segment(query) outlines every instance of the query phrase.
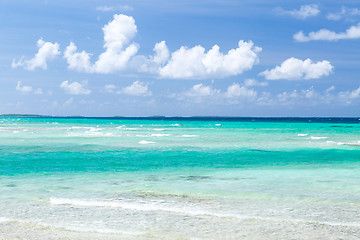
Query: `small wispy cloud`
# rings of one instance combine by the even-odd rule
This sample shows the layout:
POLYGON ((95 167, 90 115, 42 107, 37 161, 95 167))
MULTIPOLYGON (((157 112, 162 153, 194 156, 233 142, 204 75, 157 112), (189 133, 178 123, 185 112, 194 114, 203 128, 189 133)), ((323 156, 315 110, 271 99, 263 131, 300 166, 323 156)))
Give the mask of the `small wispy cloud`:
POLYGON ((334 21, 338 21, 342 19, 349 19, 352 17, 356 16, 360 16, 360 9, 356 8, 348 8, 344 6, 343 5, 341 9, 339 12, 335 13, 330 13, 327 15, 327 19, 330 20, 334 21))
POLYGON ((21 81, 18 81, 15 89, 20 92, 23 93, 32 93, 38 95, 39 95, 43 94, 43 90, 41 88, 33 89, 33 87, 32 86, 24 85, 23 85, 21 81))
POLYGON ((97 12, 98 11, 107 12, 124 11, 131 11, 135 9, 132 6, 128 5, 122 5, 112 6, 102 5, 104 6, 100 6, 96 7, 97 12))
POLYGON ((280 7, 278 7, 274 9, 279 15, 286 15, 291 16, 295 18, 302 19, 302 20, 312 17, 316 16, 321 13, 320 12, 318 5, 314 4, 310 4, 312 5, 303 5, 299 8, 301 9, 286 10, 280 7))
POLYGON ((22 82, 20 81, 18 81, 16 86, 16 90, 19 91, 23 93, 29 93, 33 91, 32 87, 30 86, 22 85, 22 82))

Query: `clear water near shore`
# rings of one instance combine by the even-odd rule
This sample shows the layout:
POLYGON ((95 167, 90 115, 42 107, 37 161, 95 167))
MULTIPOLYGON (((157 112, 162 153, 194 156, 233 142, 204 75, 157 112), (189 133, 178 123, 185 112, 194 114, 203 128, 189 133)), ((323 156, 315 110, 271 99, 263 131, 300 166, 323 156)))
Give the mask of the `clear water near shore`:
POLYGON ((358 120, 338 121, 274 121, 270 119, 249 121, 228 121, 217 119, 196 121, 182 120, 155 120, 47 118, 0 118, 0 223, 35 224, 52 229, 64 229, 77 232, 111 234, 127 238, 196 239, 237 239, 255 228, 262 231, 265 237, 272 229, 287 228, 287 233, 300 234, 302 230, 295 229, 293 224, 324 226, 323 231, 334 234, 338 229, 340 235, 355 239, 360 230, 360 125, 358 120))

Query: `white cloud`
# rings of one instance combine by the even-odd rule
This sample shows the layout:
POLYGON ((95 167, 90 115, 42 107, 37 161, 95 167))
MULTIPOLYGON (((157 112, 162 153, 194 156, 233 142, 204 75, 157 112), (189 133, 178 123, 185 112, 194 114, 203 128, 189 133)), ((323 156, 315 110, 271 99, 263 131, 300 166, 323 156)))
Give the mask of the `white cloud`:
POLYGON ((353 16, 359 16, 360 14, 360 10, 357 8, 347 8, 343 6, 342 7, 340 11, 341 12, 335 13, 330 13, 327 15, 327 19, 331 20, 336 21, 340 20, 344 18, 349 18, 353 16))
POLYGON ((21 66, 28 70, 34 70, 37 68, 47 69, 47 61, 50 60, 54 59, 56 56, 60 54, 59 49, 59 44, 57 43, 46 42, 42 39, 37 40, 37 46, 39 49, 38 51, 32 59, 25 61, 23 56, 19 61, 13 60, 12 63, 12 68, 15 68, 21 66))
MULTIPOLYGON (((156 43, 154 49, 154 55, 147 57, 137 54, 139 47, 136 43, 131 43, 137 32, 137 27, 133 18, 122 14, 116 15, 115 13, 114 19, 103 27, 104 37, 104 45, 105 51, 100 55, 95 63, 91 62, 91 54, 85 51, 78 51, 76 44, 72 42, 65 48, 64 57, 68 63, 68 68, 77 71, 91 73, 112 73, 131 69, 140 72, 152 73, 158 75, 163 78, 188 79, 221 78, 240 74, 250 69, 259 62, 258 54, 262 49, 256 46, 250 41, 249 42, 239 41, 238 47, 230 50, 226 53, 221 53, 218 45, 214 45, 209 51, 205 52, 205 49, 200 45, 190 48, 183 46, 171 54, 164 40, 156 43)), ((106 10, 111 8, 103 8, 106 10)))
POLYGON ((91 90, 89 89, 87 89, 87 81, 83 81, 82 83, 78 82, 74 82, 69 84, 69 81, 65 80, 67 81, 62 82, 60 86, 60 87, 64 89, 67 94, 77 95, 81 94, 85 94, 86 95, 91 93, 91 90))
POLYGON ((326 89, 322 92, 316 91, 313 86, 308 89, 301 90, 285 91, 277 95, 275 100, 274 98, 274 104, 289 105, 305 105, 303 104, 310 105, 308 104, 317 105, 331 104, 336 105, 348 105, 352 103, 356 100, 360 99, 360 87, 356 89, 348 91, 344 91, 336 93, 334 92, 335 88, 334 86, 330 86, 330 87, 326 89))
POLYGON ((337 33, 326 29, 322 29, 316 32, 310 32, 307 37, 302 31, 297 32, 299 33, 294 34, 293 38, 297 41, 301 42, 305 42, 317 40, 334 41, 345 39, 356 39, 360 38, 360 23, 357 25, 352 26, 345 31, 346 32, 337 33))
POLYGON ((320 12, 318 5, 314 4, 310 4, 312 5, 302 5, 299 10, 293 9, 295 10, 285 10, 279 7, 274 10, 279 14, 283 15, 287 15, 300 19, 305 19, 309 17, 313 17, 318 15, 320 12))
POLYGON ((138 59, 140 60, 140 71, 144 72, 157 73, 158 73, 160 67, 163 67, 169 59, 170 55, 169 49, 166 45, 165 41, 161 41, 161 42, 155 44, 155 46, 152 50, 156 53, 154 55, 147 58, 143 56, 138 56, 142 59, 138 59))
POLYGON ((64 105, 68 105, 72 103, 74 99, 75 98, 71 97, 69 99, 65 101, 64 105))
POLYGON ((29 93, 33 91, 32 87, 30 86, 23 86, 21 81, 18 81, 16 86, 16 90, 19 91, 23 93, 29 93))
POLYGON ((200 103, 204 101, 205 99, 210 101, 214 101, 218 103, 221 99, 221 91, 217 89, 215 89, 210 86, 205 85, 201 83, 193 85, 190 89, 189 89, 177 94, 173 94, 169 97, 177 98, 176 99, 181 101, 186 100, 191 102, 200 103))
POLYGON ((227 88, 227 90, 224 95, 225 97, 232 98, 242 97, 247 98, 254 98, 257 96, 257 92, 255 90, 246 88, 245 86, 240 86, 239 84, 235 83, 232 84, 232 85, 227 88))
POLYGON ((128 5, 124 5, 112 6, 102 5, 104 6, 100 6, 96 7, 96 10, 99 11, 107 12, 112 11, 129 11, 133 10, 133 7, 132 7, 128 5))
POLYGON ((207 53, 203 47, 199 45, 192 48, 182 47, 171 54, 171 57, 167 64, 159 69, 160 76, 164 78, 187 79, 199 79, 211 77, 216 77, 220 78, 228 76, 238 75, 247 70, 250 70, 253 66, 259 62, 257 53, 261 52, 261 48, 255 46, 251 41, 249 42, 239 41, 238 48, 229 50, 225 55, 219 51, 219 45, 214 45, 207 53))
POLYGON ((41 88, 37 88, 34 92, 34 94, 39 95, 43 94, 43 90, 41 88))
POLYGON ((161 65, 167 62, 170 56, 170 54, 169 50, 166 45, 165 41, 161 41, 161 42, 155 44, 155 46, 153 50, 155 51, 155 56, 154 56, 149 59, 153 60, 151 61, 158 64, 161 65))
POLYGON ((193 86, 189 89, 180 93, 176 93, 169 95, 170 98, 174 98, 180 101, 187 101, 190 103, 199 103, 214 104, 218 105, 227 104, 231 105, 235 104, 239 106, 241 105, 245 106, 247 103, 251 103, 251 106, 255 105, 264 106, 277 106, 281 105, 286 106, 302 106, 317 105, 322 106, 331 104, 340 106, 344 105, 348 105, 356 103, 360 103, 360 87, 356 89, 336 93, 334 85, 321 91, 318 91, 312 86, 306 89, 297 89, 270 94, 269 92, 259 92, 238 83, 234 83, 222 91, 200 83, 193 86))
POLYGON ((64 57, 67 61, 69 66, 67 67, 70 69, 75 70, 81 72, 85 72, 89 73, 94 72, 93 66, 92 65, 90 61, 90 56, 92 55, 84 51, 78 52, 77 53, 77 48, 75 44, 72 42, 70 42, 69 46, 67 46, 64 52, 64 57))
MULTIPOLYGON (((333 97, 328 94, 322 94, 316 91, 312 85, 310 88, 306 89, 289 91, 289 92, 285 91, 281 93, 277 94, 275 101, 276 102, 280 104, 287 105, 300 105, 306 103, 317 104, 321 104, 327 102, 333 97)), ((327 93, 326 90, 325 93, 327 93)))
POLYGON ((360 98, 360 87, 351 91, 347 91, 339 92, 339 97, 341 101, 348 105, 349 104, 350 104, 355 100, 359 98, 360 98))
POLYGON ((293 100, 291 99, 295 99, 298 98, 299 94, 298 94, 297 90, 293 90, 292 92, 288 92, 284 91, 284 92, 278 94, 277 97, 280 102, 290 103, 293 100))
POLYGON ((188 99, 195 102, 199 103, 206 99, 218 103, 223 102, 225 99, 229 103, 238 103, 233 100, 240 98, 244 99, 255 100, 257 96, 257 92, 254 90, 241 85, 236 83, 234 83, 225 90, 227 91, 224 92, 218 89, 215 89, 210 86, 205 85, 201 83, 194 85, 189 89, 179 94, 174 94, 173 96, 180 100, 188 99))
POLYGON ((327 93, 329 93, 335 90, 335 86, 331 86, 324 91, 327 93))
POLYGON ((104 86, 104 90, 102 91, 109 93, 113 93, 115 91, 116 87, 116 86, 112 84, 108 84, 104 86))
POLYGON ((183 94, 189 97, 200 97, 211 96, 219 93, 221 91, 212 88, 209 86, 203 85, 202 83, 194 85, 191 89, 190 89, 183 94))
POLYGON ((260 82, 254 79, 247 79, 244 81, 244 85, 247 87, 258 86, 265 87, 263 86, 268 86, 268 82, 260 82))
POLYGON ((131 84, 133 85, 128 86, 117 92, 119 94, 123 94, 135 96, 151 96, 152 94, 150 90, 148 88, 148 84, 143 82, 137 81, 136 81, 131 84))
POLYGON ((99 73, 111 73, 123 70, 126 68, 129 61, 137 52, 138 48, 137 44, 133 43, 129 45, 130 41, 134 38, 137 32, 137 29, 134 18, 121 14, 115 14, 114 19, 104 26, 102 29, 104 33, 104 45, 105 51, 101 53, 97 61, 93 64, 91 64, 90 59, 91 54, 84 51, 80 52, 77 52, 77 48, 75 44, 71 42, 69 46, 65 49, 64 57, 67 61, 69 65, 69 69, 90 73, 94 72, 99 73))
POLYGON ((289 80, 316 79, 324 76, 328 76, 332 72, 333 68, 329 61, 324 60, 319 62, 313 63, 311 59, 307 59, 303 61, 299 59, 293 57, 284 61, 281 66, 277 66, 273 69, 265 71, 259 74, 262 75, 269 80, 273 80, 284 79, 289 80))

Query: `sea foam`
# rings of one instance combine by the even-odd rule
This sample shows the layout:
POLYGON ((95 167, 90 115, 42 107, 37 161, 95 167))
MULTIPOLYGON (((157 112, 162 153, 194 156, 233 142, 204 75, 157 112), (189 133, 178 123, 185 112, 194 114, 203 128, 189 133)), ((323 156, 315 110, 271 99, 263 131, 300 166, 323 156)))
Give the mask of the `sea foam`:
POLYGON ((153 144, 157 142, 155 142, 143 140, 138 142, 140 144, 153 144))
POLYGON ((311 136, 311 139, 316 140, 329 138, 327 137, 321 137, 311 136))
POLYGON ((151 136, 157 137, 170 136, 172 135, 170 134, 151 134, 151 136))

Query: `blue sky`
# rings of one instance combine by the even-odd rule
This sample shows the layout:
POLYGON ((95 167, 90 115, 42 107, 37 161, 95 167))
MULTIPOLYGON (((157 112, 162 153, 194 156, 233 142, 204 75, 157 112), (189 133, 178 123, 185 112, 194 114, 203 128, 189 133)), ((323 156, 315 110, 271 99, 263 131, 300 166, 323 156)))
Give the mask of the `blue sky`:
POLYGON ((360 116, 360 47, 360 4, 355 1, 273 1, 257 0, 251 1, 219 0, 177 1, 173 0, 121 1, 79 1, 75 0, 17 1, 0 1, 0 113, 23 113, 61 115, 107 116, 150 116, 154 115, 179 116, 350 116, 360 116))

